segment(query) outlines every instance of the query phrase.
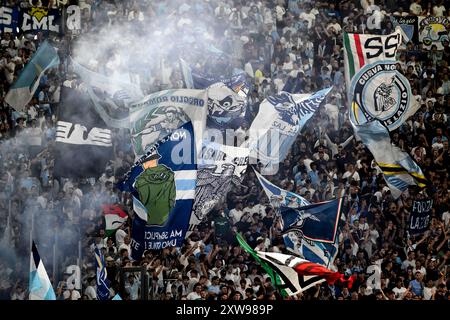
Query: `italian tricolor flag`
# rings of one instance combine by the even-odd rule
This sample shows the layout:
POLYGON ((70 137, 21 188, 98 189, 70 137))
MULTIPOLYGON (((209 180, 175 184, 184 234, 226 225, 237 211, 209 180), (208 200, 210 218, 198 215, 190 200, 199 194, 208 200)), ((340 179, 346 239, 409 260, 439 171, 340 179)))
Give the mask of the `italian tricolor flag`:
POLYGON ((108 237, 112 236, 117 229, 125 222, 127 221, 128 217, 127 213, 118 205, 116 204, 112 204, 114 205, 103 205, 102 208, 103 214, 105 218, 105 230, 106 234, 108 237))
POLYGON ((347 33, 343 33, 344 50, 345 60, 344 58, 345 68, 345 74, 347 86, 349 90, 352 79, 364 65, 382 61, 391 60, 394 64, 396 60, 395 57, 387 57, 383 49, 386 45, 387 39, 392 39, 388 42, 391 44, 393 42, 392 37, 397 35, 401 37, 401 29, 397 28, 394 32, 388 35, 359 34, 347 33))

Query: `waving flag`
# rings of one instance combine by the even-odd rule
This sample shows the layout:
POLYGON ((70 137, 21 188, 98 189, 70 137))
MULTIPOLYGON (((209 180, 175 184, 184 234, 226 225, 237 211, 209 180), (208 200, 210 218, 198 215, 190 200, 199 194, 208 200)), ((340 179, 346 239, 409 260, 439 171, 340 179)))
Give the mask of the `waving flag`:
POLYGON ((114 205, 102 205, 102 209, 105 219, 105 228, 106 234, 108 237, 113 235, 113 234, 123 223, 127 221, 128 217, 127 213, 117 204, 112 204, 114 205))
POLYGON ((33 240, 32 245, 30 260, 30 267, 29 290, 29 300, 57 300, 51 283, 37 249, 37 248, 33 240))
POLYGON ((350 120, 355 125, 363 124, 376 119, 380 120, 391 132, 403 124, 405 120, 414 114, 420 106, 413 97, 409 81, 396 69, 396 53, 402 42, 401 28, 397 27, 394 33, 387 35, 353 34, 344 33, 345 72, 348 94, 350 120))
POLYGON ((334 243, 338 225, 342 210, 343 198, 314 204, 297 208, 286 207, 280 206, 280 215, 282 219, 283 229, 283 233, 293 232, 297 233, 298 237, 304 238, 315 241, 330 243, 334 243))
POLYGON ((210 76, 199 71, 195 71, 189 66, 187 62, 180 58, 180 64, 185 84, 188 89, 205 89, 211 85, 219 82, 223 83, 235 92, 243 96, 247 96, 250 88, 248 83, 246 79, 246 73, 243 71, 235 74, 230 77, 220 76, 210 76))
MULTIPOLYGON (((203 131, 206 125, 207 109, 207 90, 178 89, 176 90, 166 90, 154 93, 142 99, 131 104, 130 115, 130 127, 134 152, 137 157, 141 156, 158 141, 170 135, 184 125, 190 122, 199 137, 203 137, 203 131)), ((194 140, 197 150, 201 150, 201 138, 194 140)))
POLYGON ((97 293, 97 299, 100 300, 108 300, 110 292, 109 291, 109 281, 107 278, 107 271, 105 265, 104 259, 98 248, 96 247, 94 251, 95 259, 96 271, 97 293))
POLYGON ((310 204, 307 200, 300 196, 294 193, 280 188, 276 186, 269 181, 265 178, 258 172, 254 170, 255 174, 264 190, 271 204, 274 208, 279 210, 280 206, 286 207, 290 207, 297 208, 302 206, 306 206, 310 204))
POLYGON ((168 247, 180 247, 186 235, 194 202, 197 177, 197 154, 195 145, 196 133, 191 122, 188 122, 165 137, 152 146, 134 165, 123 181, 118 184, 118 188, 123 191, 131 192, 133 199, 133 208, 135 212, 132 229, 132 258, 137 259, 141 258, 144 250, 156 250, 168 247))
POLYGON ((32 98, 38 87, 42 76, 47 70, 58 65, 59 63, 59 58, 55 49, 46 41, 40 45, 38 49, 22 71, 16 81, 11 87, 9 91, 5 97, 5 101, 13 108, 20 112, 24 111, 26 106, 32 98))
POLYGON ((55 151, 56 151, 54 172, 55 176, 62 177, 99 177, 103 173, 108 162, 113 156, 112 133, 110 129, 95 111, 89 98, 86 94, 81 91, 62 86, 61 91, 61 101, 58 112, 58 120, 56 128, 55 151))
MULTIPOLYGON (((261 103, 258 114, 253 121, 250 127, 250 136, 247 144, 251 151, 251 156, 260 160, 265 168, 277 167, 278 163, 284 160, 299 133, 305 124, 313 115, 318 109, 320 105, 332 88, 327 88, 312 94, 307 94, 295 95, 284 92, 274 96, 270 96, 261 103)), ((271 174, 275 174, 268 169, 264 171, 271 174)))
MULTIPOLYGON (((321 278, 321 282, 325 281, 329 284, 334 284, 337 280, 351 288, 355 277, 353 276, 348 279, 342 274, 338 272, 334 272, 322 266, 300 258, 291 255, 269 252, 257 252, 258 257, 267 263, 279 273, 280 277, 288 283, 297 284, 294 274, 297 274, 298 279, 303 278, 303 284, 300 291, 296 292, 297 293, 305 290, 318 283, 321 278)), ((292 292, 296 286, 294 285, 291 290, 292 292)))
POLYGON ((409 185, 416 185, 420 187, 425 187, 428 181, 420 168, 409 155, 396 146, 392 145, 388 130, 378 121, 372 121, 362 125, 354 126, 354 129, 361 139, 364 145, 369 149, 382 172, 386 182, 394 198, 398 198, 402 192, 407 189, 409 185))
MULTIPOLYGON (((293 295, 302 290, 302 287, 297 278, 295 277, 290 278, 285 276, 281 278, 276 269, 272 268, 270 264, 260 258, 256 251, 252 249, 244 239, 241 234, 238 233, 236 236, 237 240, 241 247, 255 259, 267 273, 270 277, 272 281, 276 288, 280 290, 280 293, 284 296, 293 295)), ((313 284, 319 283, 325 281, 320 279, 315 279, 318 281, 313 284)))
MULTIPOLYGON (((283 234, 283 238, 286 248, 290 251, 312 262, 326 266, 333 269, 334 268, 333 263, 338 253, 338 247, 339 243, 338 238, 338 232, 337 232, 334 243, 325 243, 317 241, 313 241, 303 237, 299 237, 299 233, 294 230, 291 232, 286 232, 283 234)), ((312 204, 302 197, 292 192, 279 188, 266 179, 258 172, 255 169, 254 171, 273 208, 279 212, 281 207, 298 208, 312 204)))
POLYGON ((138 100, 143 98, 144 96, 140 87, 135 84, 118 79, 112 78, 108 76, 92 71, 86 68, 77 62, 72 59, 72 63, 74 72, 78 74, 85 84, 104 92, 106 92, 110 98, 114 98, 118 100, 123 100, 128 102, 138 100))
POLYGON ((275 287, 278 288, 283 296, 292 296, 302 292, 320 283, 327 281, 327 283, 332 284, 339 281, 351 288, 354 280, 354 276, 347 280, 344 275, 330 270, 322 266, 300 258, 295 256, 277 253, 267 252, 258 252, 252 249, 245 241, 240 234, 237 234, 237 239, 242 248, 247 252, 253 256, 253 257, 269 275, 275 287))
POLYGON ((229 191, 241 185, 242 180, 248 166, 248 157, 249 151, 245 148, 235 147, 211 142, 205 143, 202 148, 202 152, 199 161, 197 179, 197 183, 195 191, 195 199, 187 236, 189 236, 193 229, 206 218, 208 213, 221 201, 225 199, 229 191))

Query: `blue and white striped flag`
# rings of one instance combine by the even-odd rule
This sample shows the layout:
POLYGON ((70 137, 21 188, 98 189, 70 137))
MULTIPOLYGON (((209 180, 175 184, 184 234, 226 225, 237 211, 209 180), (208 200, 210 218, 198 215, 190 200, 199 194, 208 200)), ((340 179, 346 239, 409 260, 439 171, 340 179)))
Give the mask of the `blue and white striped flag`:
POLYGON ((382 172, 386 182, 394 198, 398 198, 410 185, 416 185, 420 187, 425 187, 428 182, 421 169, 407 153, 391 143, 391 141, 388 129, 382 125, 380 121, 375 120, 361 125, 354 126, 355 133, 360 137, 364 145, 369 149, 382 172))
POLYGON ((194 202, 197 176, 196 152, 194 130, 190 121, 153 145, 136 163, 127 174, 124 180, 117 185, 121 191, 131 192, 133 199, 133 208, 136 214, 133 219, 132 234, 132 259, 140 259, 145 250, 156 250, 168 247, 180 247, 185 239, 194 202), (183 156, 179 156, 174 150, 183 150, 183 156))
POLYGON ((94 251, 95 257, 96 271, 97 293, 97 299, 100 300, 108 300, 109 298, 110 291, 109 290, 109 281, 107 278, 107 271, 105 265, 104 259, 97 246, 94 251))
POLYGON ((22 71, 17 79, 10 89, 5 98, 6 102, 17 111, 24 111, 26 106, 32 98, 38 87, 42 76, 45 71, 59 64, 59 58, 55 49, 46 41, 41 44, 36 52, 22 71))
POLYGON ((29 300, 56 300, 56 297, 53 288, 46 271, 43 263, 41 259, 34 241, 33 240, 32 245, 30 260, 30 267, 29 290, 29 300))

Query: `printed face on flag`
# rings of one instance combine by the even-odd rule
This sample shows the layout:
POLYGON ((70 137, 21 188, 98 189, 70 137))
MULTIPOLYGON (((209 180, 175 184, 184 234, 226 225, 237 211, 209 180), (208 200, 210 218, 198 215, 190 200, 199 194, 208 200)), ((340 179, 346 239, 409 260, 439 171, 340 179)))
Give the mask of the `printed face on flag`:
POLYGON ((210 86, 207 90, 208 98, 208 117, 207 126, 214 128, 230 128, 234 121, 242 121, 245 115, 247 103, 246 97, 240 96, 225 84, 220 82, 210 86))
POLYGON ((132 104, 130 114, 130 127, 132 138, 132 143, 136 156, 141 156, 158 141, 174 133, 179 128, 188 122, 191 122, 198 135, 203 131, 206 121, 206 90, 193 90, 181 89, 179 90, 166 90, 152 94, 139 101, 132 104))

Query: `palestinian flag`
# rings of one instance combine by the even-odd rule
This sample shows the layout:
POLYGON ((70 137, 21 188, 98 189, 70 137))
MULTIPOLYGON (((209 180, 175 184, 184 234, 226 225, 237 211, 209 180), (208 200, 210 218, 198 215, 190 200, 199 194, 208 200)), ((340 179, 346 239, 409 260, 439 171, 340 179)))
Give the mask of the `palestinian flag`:
POLYGON ((284 290, 285 284, 278 275, 272 267, 258 256, 257 252, 252 249, 240 234, 237 234, 236 237, 241 247, 247 252, 260 264, 263 269, 267 272, 276 288, 280 289, 280 291, 283 297, 284 296, 293 295, 292 290, 284 290))
POLYGON ((269 275, 277 288, 281 290, 282 295, 295 295, 304 291, 319 283, 326 282, 332 284, 339 280, 350 288, 354 280, 354 276, 347 280, 344 275, 330 270, 323 266, 300 258, 295 256, 270 252, 257 252, 250 248, 243 238, 238 233, 237 239, 241 246, 257 260, 269 275))
POLYGON ((105 218, 105 222, 106 228, 105 226, 106 235, 109 237, 113 235, 116 230, 117 229, 125 222, 126 222, 128 218, 128 214, 117 204, 112 204, 114 205, 103 205, 102 208, 103 213, 105 218))
POLYGON ((267 273, 270 277, 274 285, 280 292, 283 297, 292 296, 302 292, 317 284, 326 281, 318 276, 301 276, 291 267, 279 264, 275 264, 270 260, 266 259, 263 252, 257 252, 250 247, 245 241, 239 233, 237 239, 239 243, 248 253, 252 255, 255 259, 267 273))
POLYGON ((257 252, 258 256, 273 268, 278 270, 285 275, 280 274, 280 276, 283 280, 286 276, 287 279, 295 278, 291 276, 287 277, 286 275, 292 274, 292 270, 296 273, 298 278, 297 280, 300 285, 301 283, 301 292, 309 288, 318 283, 325 281, 329 284, 333 284, 338 280, 345 284, 351 289, 354 280, 354 276, 347 279, 344 274, 332 271, 319 264, 308 261, 292 255, 272 252, 257 252))

